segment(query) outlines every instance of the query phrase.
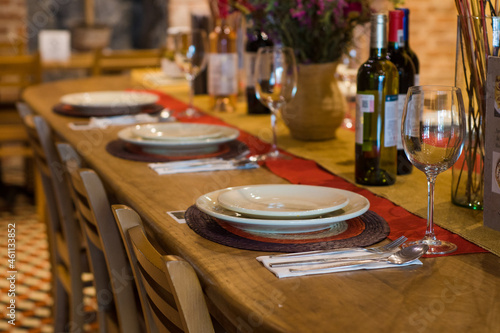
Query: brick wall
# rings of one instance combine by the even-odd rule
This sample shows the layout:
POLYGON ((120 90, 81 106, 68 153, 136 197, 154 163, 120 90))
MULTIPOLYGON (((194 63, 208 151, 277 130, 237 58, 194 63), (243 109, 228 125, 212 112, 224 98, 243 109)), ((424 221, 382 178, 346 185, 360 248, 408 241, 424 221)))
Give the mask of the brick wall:
MULTIPOLYGON (((420 61, 420 84, 437 84, 454 85, 454 73, 456 38, 456 10, 454 0, 406 0, 404 6, 410 9, 410 45, 417 54, 420 61)), ((171 26, 188 25, 190 8, 204 8, 207 0, 170 0, 169 4, 170 22, 171 26)), ((392 9, 392 3, 387 0, 374 0, 373 6, 376 11, 386 11, 392 9)))

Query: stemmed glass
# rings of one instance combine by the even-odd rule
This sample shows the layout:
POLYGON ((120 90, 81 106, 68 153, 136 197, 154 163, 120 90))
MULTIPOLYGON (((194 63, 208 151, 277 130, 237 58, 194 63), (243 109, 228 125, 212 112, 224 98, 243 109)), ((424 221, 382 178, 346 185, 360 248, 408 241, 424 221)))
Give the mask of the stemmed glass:
POLYGON ((174 56, 174 60, 176 64, 184 74, 189 83, 189 105, 184 114, 189 117, 194 117, 199 115, 193 106, 194 90, 194 81, 197 76, 206 67, 208 59, 208 41, 206 31, 199 29, 193 29, 195 30, 176 32, 167 36, 167 47, 173 47, 174 56))
POLYGON ((409 89, 406 97, 402 119, 402 140, 404 149, 408 158, 415 167, 426 174, 428 183, 428 196, 427 227, 424 239, 412 243, 424 243, 430 246, 426 254, 443 254, 453 252, 457 248, 455 244, 437 239, 434 233, 433 217, 434 207, 434 188, 437 175, 451 167, 457 160, 462 152, 465 135, 465 113, 461 90, 457 87, 443 86, 414 86, 409 89))
POLYGON ((297 71, 295 57, 292 49, 288 47, 283 47, 276 46, 272 47, 262 47, 258 49, 255 65, 255 73, 254 80, 256 91, 256 97, 271 110, 271 120, 273 140, 271 150, 267 153, 259 156, 259 160, 272 159, 285 159, 290 157, 279 152, 277 146, 276 123, 278 114, 284 107, 295 95, 297 88, 297 71))

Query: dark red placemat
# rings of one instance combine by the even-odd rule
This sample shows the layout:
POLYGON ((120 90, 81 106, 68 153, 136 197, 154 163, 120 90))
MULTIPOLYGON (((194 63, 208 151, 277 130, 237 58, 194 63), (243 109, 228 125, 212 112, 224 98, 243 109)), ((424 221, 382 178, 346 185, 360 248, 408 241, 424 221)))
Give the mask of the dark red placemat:
POLYGON ((142 113, 147 113, 149 114, 159 112, 165 108, 160 104, 156 104, 140 108, 132 107, 122 107, 100 108, 95 107, 93 108, 78 107, 74 107, 70 105, 58 103, 53 108, 54 112, 62 115, 74 117, 83 117, 87 118, 92 117, 106 117, 113 116, 128 115, 142 113))
POLYGON ((346 224, 346 229, 339 233, 334 230, 328 229, 320 232, 308 233, 305 237, 297 234, 296 239, 287 238, 283 238, 283 234, 258 234, 245 232, 234 228, 229 228, 224 222, 210 216, 200 211, 197 207, 193 205, 187 209, 185 216, 186 222, 191 229, 201 236, 207 239, 220 244, 241 249, 261 251, 278 252, 296 252, 329 249, 357 246, 368 246, 378 242, 386 238, 389 233, 389 227, 386 221, 376 213, 369 211, 362 215, 356 218, 341 222, 346 224))
POLYGON ((110 142, 106 145, 107 152, 114 156, 125 159, 136 161, 155 163, 156 162, 166 162, 180 160, 198 159, 200 158, 219 157, 225 159, 235 158, 236 157, 248 150, 248 146, 240 141, 234 140, 220 145, 218 151, 213 153, 200 155, 174 156, 170 156, 143 152, 140 147, 126 142, 122 140, 118 139, 110 142))

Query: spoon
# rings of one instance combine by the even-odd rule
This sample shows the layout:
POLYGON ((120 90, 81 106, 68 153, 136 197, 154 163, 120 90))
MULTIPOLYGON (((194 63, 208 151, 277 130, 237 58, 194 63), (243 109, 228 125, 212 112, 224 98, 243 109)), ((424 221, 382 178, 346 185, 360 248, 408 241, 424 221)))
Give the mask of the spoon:
MULTIPOLYGON (((326 260, 319 264, 327 264, 329 265, 318 267, 306 267, 294 268, 290 269, 290 272, 331 269, 331 268, 348 267, 358 266, 363 264, 370 263, 383 262, 397 265, 401 265, 403 264, 417 259, 427 252, 428 248, 428 244, 414 244, 394 253, 388 257, 379 258, 355 259, 347 261, 334 259, 326 260)), ((308 262, 309 265, 311 262, 308 262)), ((313 264, 316 262, 312 262, 313 264)))

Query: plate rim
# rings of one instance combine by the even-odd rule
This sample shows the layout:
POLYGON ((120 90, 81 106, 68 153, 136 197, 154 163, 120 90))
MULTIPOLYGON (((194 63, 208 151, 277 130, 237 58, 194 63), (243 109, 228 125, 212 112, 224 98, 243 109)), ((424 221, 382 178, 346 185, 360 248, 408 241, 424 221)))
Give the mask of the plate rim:
MULTIPOLYGON (((189 148, 200 147, 220 144, 231 141, 237 139, 240 134, 239 130, 230 127, 219 125, 210 125, 211 126, 219 126, 224 127, 228 129, 228 134, 225 136, 212 139, 198 140, 188 141, 148 140, 133 136, 132 131, 135 126, 129 126, 120 130, 118 133, 118 138, 130 143, 140 146, 148 147, 180 149, 189 148)), ((191 123, 184 123, 184 125, 188 125, 191 123)))
POLYGON ((282 219, 287 217, 291 219, 310 218, 338 210, 343 208, 349 204, 349 199, 336 188, 314 185, 288 184, 259 184, 257 185, 249 185, 239 186, 223 192, 218 195, 218 204, 224 208, 230 210, 253 217, 260 217, 269 218, 273 217, 282 219), (298 211, 271 211, 251 209, 239 206, 229 204, 221 201, 221 196, 225 196, 225 194, 234 191, 242 190, 253 187, 253 188, 276 187, 306 187, 312 190, 316 189, 320 189, 335 192, 336 195, 340 195, 344 200, 340 203, 335 205, 322 208, 313 209, 298 211))
MULTIPOLYGON (((196 136, 186 137, 174 137, 162 138, 151 136, 145 136, 137 133, 138 127, 144 127, 142 128, 153 127, 164 127, 181 126, 185 124, 181 123, 149 123, 145 124, 139 124, 135 126, 132 130, 133 134, 146 140, 161 141, 179 141, 183 140, 194 141, 199 141, 219 137, 225 131, 220 129, 221 126, 217 126, 219 129, 218 133, 211 135, 207 135, 195 137, 196 136)), ((213 124, 191 123, 189 125, 202 126, 212 125, 213 124)), ((214 127, 213 125, 209 127, 214 127)))
POLYGON ((125 107, 142 107, 154 104, 158 102, 159 96, 155 94, 148 92, 133 91, 119 90, 111 90, 107 91, 90 91, 75 93, 66 94, 60 97, 59 101, 63 104, 69 105, 73 107, 84 108, 102 108, 125 107), (136 95, 149 96, 151 100, 143 102, 137 103, 139 102, 134 103, 130 101, 127 103, 119 103, 115 104, 105 103, 94 104, 80 103, 71 102, 70 100, 72 97, 86 95, 84 94, 98 95, 97 94, 104 95, 102 94, 129 95, 136 95))
MULTIPOLYGON (((272 221, 287 222, 292 227, 303 227, 312 222, 316 225, 325 225, 343 221, 357 217, 365 213, 370 207, 370 203, 367 198, 357 193, 348 190, 338 189, 340 191, 345 191, 346 194, 350 195, 348 207, 352 202, 351 197, 355 197, 364 202, 364 205, 359 209, 351 213, 339 216, 314 218, 312 219, 296 219, 292 220, 278 219, 258 219, 247 217, 230 216, 208 209, 201 204, 208 197, 212 197, 212 202, 217 205, 217 197, 213 198, 214 195, 217 195, 223 191, 231 189, 232 187, 221 189, 204 194, 197 198, 195 202, 196 207, 208 215, 229 222, 239 229, 246 230, 251 230, 243 227, 246 225, 256 225, 260 227, 267 226, 271 226, 272 221)), ((302 230, 299 232, 308 232, 302 230)), ((318 230, 314 228, 310 230, 318 230)), ((266 231, 269 233, 274 231, 266 231)))

